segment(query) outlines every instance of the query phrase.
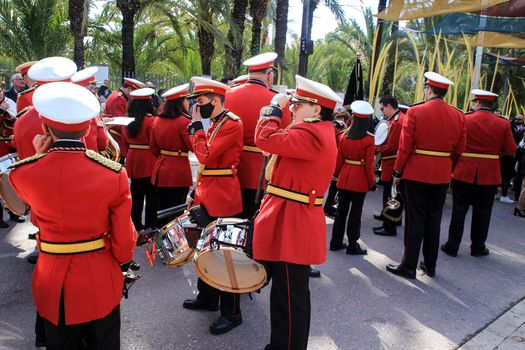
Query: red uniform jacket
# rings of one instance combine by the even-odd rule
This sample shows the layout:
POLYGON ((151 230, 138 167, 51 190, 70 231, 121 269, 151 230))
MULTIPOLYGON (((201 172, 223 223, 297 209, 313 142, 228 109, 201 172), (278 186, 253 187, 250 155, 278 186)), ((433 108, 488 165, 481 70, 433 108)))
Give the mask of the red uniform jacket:
MULTIPOLYGON (((467 131, 467 141, 464 153, 472 153, 494 155, 499 156, 501 151, 509 155, 513 155, 516 150, 516 146, 513 138, 509 121, 503 118, 495 116, 493 113, 487 110, 480 110, 465 115, 465 123, 467 131)), ((501 184, 501 176, 499 159, 488 159, 460 156, 454 168, 453 177, 456 180, 473 184, 486 185, 497 185, 501 184)))
POLYGON ((128 135, 126 127, 122 128, 125 147, 128 148, 128 153, 126 159, 125 165, 128 175, 132 179, 151 177, 157 158, 151 151, 149 147, 153 124, 156 118, 152 116, 145 116, 141 129, 136 137, 131 137, 128 135), (141 148, 132 148, 137 146, 141 148))
POLYGON ((32 97, 35 91, 35 90, 38 86, 37 85, 33 86, 33 87, 23 91, 18 95, 16 107, 17 107, 17 113, 24 109, 25 108, 33 105, 32 101, 32 97))
MULTIPOLYGON (((32 286, 33 296, 38 312, 46 319, 56 325, 59 318, 60 297, 62 292, 64 297, 65 321, 67 325, 89 322, 106 316, 120 303, 123 287, 123 276, 119 264, 127 262, 132 258, 136 237, 136 232, 130 218, 131 200, 126 170, 112 170, 87 157, 84 150, 60 152, 51 150, 44 157, 17 167, 10 173, 10 180, 14 188, 23 200, 31 206, 32 214, 37 216, 40 230, 39 241, 54 242, 76 242, 96 239, 107 233, 105 249, 92 252, 68 255, 60 255, 41 253, 33 274, 32 286)), ((71 146, 74 142, 59 141, 55 145, 71 146)))
POLYGON ((367 135, 360 139, 350 139, 346 137, 346 133, 340 134, 336 167, 336 174, 338 175, 337 188, 357 192, 368 192, 373 184, 375 184, 375 175, 374 171, 375 167, 374 154, 374 137, 367 135), (346 160, 360 162, 360 164, 349 164, 346 160))
POLYGON ((84 142, 87 148, 95 151, 96 152, 100 152, 105 151, 108 141, 104 127, 101 121, 96 117, 91 120, 89 133, 84 137, 84 142))
POLYGON ((203 129, 199 130, 190 138, 195 154, 201 165, 208 169, 233 169, 233 175, 221 176, 199 176, 195 190, 195 205, 202 204, 211 217, 224 217, 236 215, 242 212, 242 203, 239 180, 237 176, 237 169, 243 146, 243 125, 239 118, 225 110, 212 121, 206 134, 203 129), (219 127, 219 132, 214 130, 219 127))
MULTIPOLYGON (((332 122, 326 121, 303 122, 286 129, 280 129, 280 118, 261 118, 256 129, 256 143, 259 148, 277 156, 269 182, 275 186, 304 194, 323 196, 329 185, 335 170, 337 154, 334 128, 332 122)), ((261 204, 260 211, 254 223, 253 254, 255 259, 270 261, 283 261, 303 265, 324 263, 326 256, 326 225, 323 207, 305 204, 269 194, 265 194, 261 204)))
POLYGON ((188 127, 190 120, 187 116, 182 115, 172 119, 158 117, 154 120, 150 141, 150 148, 152 152, 157 158, 153 171, 152 178, 152 184, 159 187, 189 187, 193 185, 191 167, 187 153, 192 150, 188 132, 188 127), (186 155, 181 155, 177 152, 186 153, 186 155))
POLYGON ((36 135, 44 133, 42 126, 42 122, 37 111, 32 107, 16 120, 13 131, 14 137, 14 143, 16 146, 20 159, 23 159, 34 155, 36 152, 33 145, 33 140, 36 135))
MULTIPOLYGON (((104 112, 104 117, 120 117, 127 116, 128 100, 125 94, 119 89, 112 92, 107 98, 105 107, 104 112)), ((122 134, 124 127, 116 125, 111 127, 110 132, 115 140, 118 144, 120 148, 120 153, 122 157, 127 157, 127 150, 122 134)))
MULTIPOLYGON (((2 156, 7 155, 10 151, 10 146, 14 146, 9 142, 3 141, 1 142, 0 143, 0 156, 2 156)), ((13 129, 9 129, 5 123, 2 127, 3 134, 0 136, 5 137, 7 137, 12 135, 13 133, 13 129)), ((7 111, 2 112, 4 113, 0 113, 0 123, 4 123, 4 118, 6 119, 10 119, 10 117, 7 111)))
MULTIPOLYGON (((271 100, 277 93, 272 90, 268 89, 265 83, 257 79, 251 79, 247 83, 237 86, 227 93, 225 99, 225 107, 233 113, 241 118, 244 129, 244 146, 255 147, 255 130, 259 116, 262 107, 270 104, 271 100)), ((244 147, 243 148, 238 168, 238 175, 241 188, 252 189, 257 189, 263 161, 263 156, 261 152, 254 152, 244 147)), ((283 109, 282 127, 288 126, 291 121, 290 113, 288 108, 283 109)))
POLYGON ((440 98, 434 98, 422 104, 411 106, 408 111, 403 124, 397 157, 394 169, 401 172, 404 179, 433 184, 445 184, 450 182, 452 169, 452 154, 460 154, 464 151, 466 137, 464 113, 450 106, 440 98), (450 156, 436 156, 417 154, 415 150, 450 153, 450 156))
POLYGON ((376 147, 376 152, 381 154, 382 157, 381 162, 381 181, 391 181, 395 162, 398 149, 400 136, 403 122, 406 115, 400 111, 389 120, 388 125, 389 129, 388 136, 386 143, 382 145, 376 147))

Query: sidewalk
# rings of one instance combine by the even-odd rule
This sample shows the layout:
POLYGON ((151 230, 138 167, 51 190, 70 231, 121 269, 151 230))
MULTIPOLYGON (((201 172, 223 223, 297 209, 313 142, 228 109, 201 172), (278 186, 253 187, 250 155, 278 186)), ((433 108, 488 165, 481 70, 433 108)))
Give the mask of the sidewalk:
POLYGON ((457 350, 521 350, 525 349, 525 298, 501 315, 478 333, 457 350))

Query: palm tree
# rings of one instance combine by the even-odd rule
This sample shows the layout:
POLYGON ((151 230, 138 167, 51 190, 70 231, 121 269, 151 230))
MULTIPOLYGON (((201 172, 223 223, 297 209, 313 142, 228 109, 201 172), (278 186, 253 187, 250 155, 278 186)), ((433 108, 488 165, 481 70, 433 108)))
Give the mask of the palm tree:
POLYGON ((256 55, 260 52, 261 38, 262 20, 266 17, 269 0, 250 0, 250 15, 252 18, 252 34, 250 48, 250 55, 252 56, 256 55))
POLYGON ((141 0, 117 0, 116 4, 122 14, 122 26, 121 30, 122 36, 122 66, 121 64, 122 75, 131 76, 135 74, 134 37, 134 31, 136 15, 137 15, 141 7, 141 0))
MULTIPOLYGON (((288 14, 289 0, 277 0, 275 11, 275 34, 274 43, 275 51, 278 55, 276 60, 276 64, 283 69, 285 60, 286 39, 288 18, 288 14)), ((282 82, 278 82, 279 84, 282 82)))
POLYGON ((234 78, 239 75, 240 68, 243 51, 242 39, 245 25, 245 19, 248 2, 248 0, 234 0, 233 8, 231 13, 230 26, 227 37, 230 44, 226 48, 226 62, 224 76, 234 78))
POLYGON ((37 0, 13 1, 1 0, 0 5, 0 46, 3 55, 13 57, 19 62, 33 60, 56 55, 67 55, 71 44, 69 35, 67 19, 67 9, 63 0, 37 0))
POLYGON ((74 42, 73 59, 79 68, 84 68, 84 38, 86 34, 89 11, 89 1, 79 0, 69 0, 69 16, 70 28, 73 35, 74 42))

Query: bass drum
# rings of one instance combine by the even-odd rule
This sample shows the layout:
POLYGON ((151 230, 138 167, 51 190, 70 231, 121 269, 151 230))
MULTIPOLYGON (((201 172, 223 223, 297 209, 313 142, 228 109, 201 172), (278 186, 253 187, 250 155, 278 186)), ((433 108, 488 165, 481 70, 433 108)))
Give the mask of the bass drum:
POLYGON ((220 218, 206 226, 197 245, 197 251, 194 258, 195 270, 198 276, 209 285, 219 290, 234 293, 245 293, 255 291, 263 287, 267 278, 266 270, 263 265, 251 259, 249 255, 251 245, 250 228, 250 221, 236 218, 220 218))
POLYGON ((0 158, 0 196, 4 202, 4 206, 12 212, 19 216, 24 216, 30 213, 30 207, 24 202, 20 198, 16 192, 11 185, 9 180, 10 166, 17 162, 19 159, 18 153, 11 153, 13 154, 8 154, 0 158))
POLYGON ((379 146, 385 143, 387 139, 389 130, 388 123, 386 120, 382 120, 377 124, 375 129, 374 136, 375 146, 379 146))

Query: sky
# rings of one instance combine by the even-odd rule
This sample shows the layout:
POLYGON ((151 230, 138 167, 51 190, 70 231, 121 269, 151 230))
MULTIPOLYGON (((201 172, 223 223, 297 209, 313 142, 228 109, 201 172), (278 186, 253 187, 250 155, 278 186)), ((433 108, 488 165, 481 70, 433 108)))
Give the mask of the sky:
MULTIPOLYGON (((337 26, 337 22, 334 16, 328 8, 324 5, 324 1, 320 0, 320 3, 314 13, 314 18, 312 30, 312 40, 324 39, 326 33, 333 31, 337 26)), ((339 3, 346 13, 346 17, 356 19, 361 27, 364 28, 364 21, 361 7, 371 7, 374 14, 377 13, 378 0, 339 0, 339 3)), ((288 29, 290 33, 296 33, 299 37, 301 32, 302 12, 302 0, 289 0, 289 20, 288 29)))

